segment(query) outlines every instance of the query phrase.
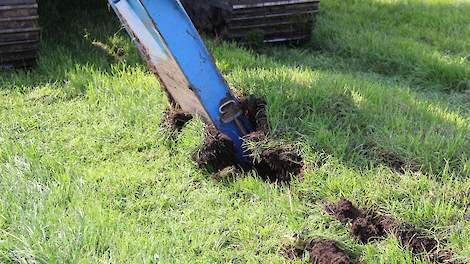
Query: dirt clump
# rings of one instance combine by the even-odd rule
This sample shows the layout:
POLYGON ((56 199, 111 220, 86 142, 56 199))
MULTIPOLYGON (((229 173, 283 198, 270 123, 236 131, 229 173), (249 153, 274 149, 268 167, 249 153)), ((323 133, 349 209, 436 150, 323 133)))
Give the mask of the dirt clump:
POLYGON ((353 222, 355 220, 360 217, 363 217, 363 212, 352 204, 349 200, 342 198, 335 204, 327 204, 325 208, 328 214, 332 215, 333 216, 337 219, 344 224, 353 222))
POLYGON ((214 127, 208 126, 205 131, 205 137, 204 142, 202 146, 198 151, 194 153, 192 159, 201 167, 217 172, 221 171, 226 168, 237 164, 237 160, 234 145, 230 138, 216 130, 214 127))
POLYGON ((254 97, 241 97, 240 101, 243 113, 248 118, 255 130, 244 137, 244 141, 253 143, 257 146, 255 151, 248 149, 250 153, 247 164, 237 164, 234 146, 228 137, 220 133, 213 127, 208 126, 207 129, 203 146, 193 156, 193 160, 201 167, 207 168, 211 170, 215 173, 217 179, 221 179, 220 175, 226 175, 222 173, 226 167, 238 165, 245 170, 256 170, 261 177, 272 182, 281 183, 287 183, 291 181, 293 175, 300 175, 304 167, 303 159, 293 146, 289 145, 285 145, 274 147, 270 146, 266 148, 267 137, 266 135, 269 129, 269 125, 266 113, 266 100, 254 97))
POLYGON ((193 117, 191 114, 180 109, 174 108, 168 108, 164 113, 164 119, 165 123, 169 128, 172 131, 176 132, 180 132, 186 124, 186 123, 190 121, 193 117))
POLYGON ((344 224, 348 224, 350 233, 359 239, 363 243, 364 243, 384 237, 395 229, 397 225, 394 219, 390 217, 379 215, 374 211, 365 211, 358 208, 352 204, 349 200, 342 198, 335 204, 327 204, 325 208, 326 212, 334 217, 344 224))
POLYGON ((418 230, 414 228, 409 226, 405 226, 396 231, 396 234, 400 241, 406 244, 414 254, 430 253, 436 250, 438 243, 435 239, 428 236, 422 233, 418 230))
POLYGON ((386 234, 383 227, 375 218, 374 216, 369 215, 365 217, 358 218, 352 222, 350 229, 351 234, 357 237, 362 243, 366 243, 372 240, 381 238, 385 236, 386 234))
POLYGON ((261 142, 266 140, 266 134, 262 131, 254 131, 244 136, 244 140, 246 141, 257 142, 261 142))
POLYGON ((348 225, 350 233, 359 239, 363 243, 367 243, 373 240, 382 238, 388 235, 392 234, 397 237, 401 244, 409 248, 415 256, 424 254, 434 263, 465 263, 452 261, 454 254, 452 251, 442 251, 438 249, 439 242, 430 236, 408 224, 400 224, 392 217, 385 215, 381 215, 373 210, 365 211, 354 206, 351 202, 346 199, 342 198, 335 204, 327 204, 325 208, 326 212, 331 215, 344 224, 348 225))
POLYGON ((284 246, 281 251, 282 254, 285 258, 293 260, 296 259, 303 259, 305 251, 309 254, 311 263, 320 264, 341 264, 358 263, 352 261, 347 252, 340 247, 338 242, 321 238, 309 239, 303 239, 298 235, 294 235, 289 244, 284 246))
POLYGON ((418 172, 420 169, 418 165, 414 164, 407 164, 407 163, 403 158, 392 152, 379 149, 375 149, 374 153, 378 159, 378 161, 388 167, 397 172, 401 174, 405 174, 406 170, 409 170, 413 172, 418 172))
POLYGON ((348 264, 352 263, 350 257, 343 250, 339 248, 337 242, 329 240, 321 239, 317 239, 312 241, 308 248, 310 259, 312 263, 325 264, 348 264))
POLYGON ((256 158, 251 160, 251 164, 253 168, 257 171, 260 176, 273 182, 287 183, 291 181, 293 175, 300 175, 302 171, 304 164, 302 158, 294 148, 290 146, 282 146, 277 148, 269 148, 262 151, 260 155, 256 158))
POLYGON ((414 255, 419 256, 423 255, 433 263, 447 263, 458 264, 469 263, 463 260, 456 260, 454 252, 451 250, 443 250, 439 249, 439 241, 425 233, 407 224, 405 224, 397 228, 393 232, 402 244, 408 247, 414 255))

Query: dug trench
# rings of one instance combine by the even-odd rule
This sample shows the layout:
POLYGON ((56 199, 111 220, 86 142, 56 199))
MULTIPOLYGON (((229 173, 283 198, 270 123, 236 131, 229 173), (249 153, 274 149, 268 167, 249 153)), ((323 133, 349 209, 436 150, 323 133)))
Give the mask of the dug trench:
MULTIPOLYGON (((252 97, 240 97, 240 102, 243 113, 251 123, 255 131, 246 135, 243 139, 253 147, 247 150, 250 153, 247 164, 240 165, 236 158, 234 145, 229 137, 219 132, 212 126, 206 126, 203 145, 191 156, 198 166, 213 173, 215 179, 219 179, 225 177, 226 172, 230 172, 242 170, 255 170, 260 177, 266 180, 277 183, 289 183, 293 176, 297 176, 301 175, 304 167, 304 163, 301 156, 294 146, 290 145, 283 145, 275 147, 271 146, 267 147, 269 141, 267 134, 270 128, 266 112, 266 101, 260 98, 252 97)), ((165 115, 168 125, 175 131, 181 130, 185 123, 190 120, 188 116, 178 111, 167 111, 165 115)))
POLYGON ((348 226, 350 233, 363 243, 367 243, 375 240, 382 239, 389 235, 395 235, 402 245, 410 249, 414 256, 423 258, 435 263, 467 263, 454 260, 455 257, 453 252, 449 250, 441 250, 439 241, 420 230, 408 224, 401 224, 391 216, 380 214, 374 210, 363 210, 356 207, 349 200, 341 199, 335 204, 327 204, 325 207, 326 212, 342 223, 348 226))

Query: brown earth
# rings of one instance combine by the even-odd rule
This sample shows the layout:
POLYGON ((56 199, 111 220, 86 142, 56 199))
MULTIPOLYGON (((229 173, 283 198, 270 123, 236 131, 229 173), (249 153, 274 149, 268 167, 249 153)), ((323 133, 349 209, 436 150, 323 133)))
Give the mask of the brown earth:
POLYGON ((421 166, 413 160, 408 158, 403 157, 395 153, 388 150, 382 148, 373 143, 367 143, 362 146, 362 150, 366 153, 367 157, 372 160, 376 160, 377 162, 386 166, 396 172, 403 174, 408 170, 412 172, 421 172, 421 166))
POLYGON ((303 259, 305 251, 309 253, 311 263, 320 264, 341 264, 358 263, 356 262, 352 262, 347 252, 340 248, 338 242, 321 238, 317 238, 312 240, 307 240, 301 239, 298 235, 294 235, 294 240, 284 247, 281 252, 283 256, 287 258, 292 260, 297 259, 303 259))
POLYGON ((204 142, 202 146, 197 152, 193 154, 193 159, 199 166, 215 172, 222 171, 224 168, 232 166, 237 164, 237 160, 235 152, 234 144, 229 137, 223 134, 218 131, 213 127, 208 126, 205 131, 205 137, 204 142))
POLYGON ((434 263, 466 263, 462 262, 453 261, 454 254, 451 250, 446 251, 438 250, 439 242, 434 238, 408 224, 399 224, 396 220, 389 216, 379 214, 372 210, 367 211, 357 208, 349 201, 343 198, 339 200, 337 204, 328 204, 325 208, 326 212, 331 215, 344 224, 349 225, 350 233, 355 236, 363 243, 367 243, 374 240, 386 237, 387 235, 392 234, 396 236, 402 244, 410 249, 415 256, 424 255, 434 263))
POLYGON ((348 264, 352 263, 351 259, 343 250, 338 247, 337 242, 329 240, 322 239, 318 239, 313 241, 308 247, 311 262, 317 264, 348 264))
POLYGON ((293 147, 289 146, 280 146, 282 147, 266 149, 261 152, 259 159, 255 159, 251 161, 252 168, 256 170, 260 176, 273 182, 286 183, 290 182, 292 175, 300 175, 303 169, 304 165, 302 157, 298 153, 293 147))
MULTIPOLYGON (((298 175, 302 172, 304 165, 303 159, 293 146, 285 145, 274 148, 261 148, 256 158, 250 157, 247 164, 240 165, 240 167, 250 170, 256 170, 261 177, 272 182, 287 183, 291 180, 292 175, 298 175)), ((201 167, 211 170, 217 175, 227 167, 237 165, 235 153, 233 144, 228 137, 220 133, 215 128, 207 126, 204 144, 193 156, 193 160, 201 167)), ((269 129, 268 120, 266 114, 266 103, 263 99, 252 97, 242 97, 240 100, 244 113, 252 124, 256 130, 244 137, 244 141, 261 142, 267 139, 266 134, 269 129)))

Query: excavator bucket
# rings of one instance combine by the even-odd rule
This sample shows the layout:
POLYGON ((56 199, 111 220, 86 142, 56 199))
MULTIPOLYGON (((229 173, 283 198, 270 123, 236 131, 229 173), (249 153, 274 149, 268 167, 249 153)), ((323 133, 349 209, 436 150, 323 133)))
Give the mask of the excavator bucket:
POLYGON ((248 42, 257 41, 268 43, 272 43, 301 42, 310 38, 314 23, 315 15, 318 11, 319 7, 319 0, 182 0, 183 3, 194 23, 200 30, 218 35, 225 39, 248 42))
POLYGON ((222 133, 228 136, 233 141, 239 162, 243 163, 247 160, 242 146, 243 142, 242 137, 252 130, 249 121, 242 113, 241 107, 237 99, 231 92, 227 84, 218 70, 202 40, 180 2, 176 0, 108 0, 148 64, 149 68, 156 74, 171 101, 179 106, 184 110, 200 117, 205 121, 212 124, 222 133))

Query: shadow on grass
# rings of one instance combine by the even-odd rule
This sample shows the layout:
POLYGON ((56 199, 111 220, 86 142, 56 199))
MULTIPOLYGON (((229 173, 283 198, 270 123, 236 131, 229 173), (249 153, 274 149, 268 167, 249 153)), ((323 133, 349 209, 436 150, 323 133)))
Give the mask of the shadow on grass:
POLYGON ((469 174, 470 140, 470 129, 466 117, 451 111, 443 104, 436 104, 414 93, 397 83, 372 74, 324 70, 311 71, 310 67, 294 66, 290 63, 284 64, 272 60, 266 57, 239 50, 242 65, 245 60, 254 64, 246 68, 232 65, 233 54, 223 55, 219 63, 225 71, 232 85, 249 93, 267 97, 270 120, 275 130, 282 131, 292 140, 304 142, 306 148, 333 155, 353 167, 363 170, 381 163, 403 174, 406 170, 419 171, 433 175, 442 175, 450 172, 464 176, 469 174))
POLYGON ((470 4, 461 2, 452 4, 444 3, 417 1, 398 1, 388 2, 368 0, 364 1, 322 1, 322 11, 318 18, 316 29, 310 49, 328 51, 348 61, 348 65, 359 70, 365 70, 388 75, 397 75, 426 90, 432 89, 448 91, 460 91, 470 89, 470 53, 470 28, 466 27, 470 22, 470 4))
POLYGON ((2 72, 0 76, 0 88, 5 90, 14 89, 21 91, 25 91, 42 86, 50 86, 61 89, 71 98, 79 96, 85 91, 89 76, 95 72, 109 73, 115 64, 140 65, 141 60, 124 30, 120 31, 120 25, 112 10, 108 9, 105 1, 95 1, 89 0, 82 2, 50 0, 39 3, 41 20, 42 36, 41 48, 36 67, 31 69, 2 72))
MULTIPOLYGON (((232 85, 246 93, 265 96, 269 104, 269 117, 275 131, 283 131, 289 140, 301 142, 307 151, 323 152, 341 159, 346 163, 358 169, 366 169, 381 163, 401 172, 405 170, 421 170, 427 173, 439 175, 449 171, 462 175, 469 175, 470 141, 468 119, 413 94, 394 82, 376 75, 357 72, 352 73, 346 69, 350 63, 341 56, 331 57, 324 55, 315 60, 320 70, 312 71, 310 62, 292 60, 290 53, 312 58, 310 51, 284 49, 285 53, 277 57, 279 49, 274 48, 271 55, 278 61, 224 43, 220 44, 209 42, 219 67, 232 85)), ((89 5, 81 9, 72 7, 61 13, 64 7, 58 6, 45 11, 48 19, 44 24, 44 47, 37 69, 31 72, 2 74, 1 89, 14 89, 27 90, 40 85, 50 85, 66 89, 67 96, 74 97, 82 95, 88 87, 92 75, 98 72, 109 72, 115 63, 134 65, 141 64, 138 53, 125 33, 119 33, 119 24, 113 14, 103 5, 89 5), (60 13, 61 18, 49 19, 55 12, 60 13)))

